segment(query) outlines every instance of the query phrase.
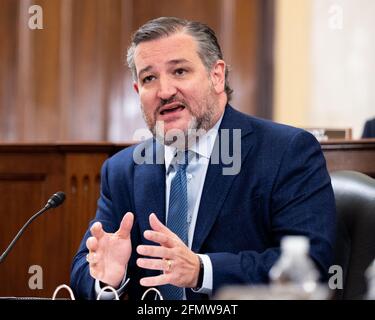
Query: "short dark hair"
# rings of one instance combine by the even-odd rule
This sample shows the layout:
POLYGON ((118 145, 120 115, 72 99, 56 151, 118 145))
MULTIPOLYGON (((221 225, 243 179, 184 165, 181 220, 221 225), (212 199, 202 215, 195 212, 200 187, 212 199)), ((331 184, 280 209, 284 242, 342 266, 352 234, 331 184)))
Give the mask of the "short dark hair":
MULTIPOLYGON (((134 53, 138 44, 148 41, 170 36, 171 35, 178 32, 184 32, 192 36, 198 42, 198 54, 207 70, 210 71, 217 60, 223 59, 223 55, 215 33, 209 26, 200 22, 186 20, 174 17, 161 17, 149 21, 138 29, 133 35, 131 44, 128 49, 127 54, 127 62, 132 74, 134 80, 137 80, 137 74, 134 59, 134 53)), ((226 66, 225 75, 225 91, 227 95, 228 101, 230 101, 233 91, 229 86, 228 75, 228 69, 226 66)))

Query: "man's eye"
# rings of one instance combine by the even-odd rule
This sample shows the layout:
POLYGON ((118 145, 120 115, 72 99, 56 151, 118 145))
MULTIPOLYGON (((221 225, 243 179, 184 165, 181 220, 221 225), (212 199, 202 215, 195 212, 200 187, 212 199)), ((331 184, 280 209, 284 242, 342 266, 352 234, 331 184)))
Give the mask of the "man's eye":
POLYGON ((184 75, 187 71, 185 69, 179 68, 180 69, 176 69, 175 72, 176 75, 184 75))
POLYGON ((151 75, 149 76, 148 76, 144 78, 143 77, 142 83, 144 83, 144 84, 149 82, 153 80, 155 77, 151 75))

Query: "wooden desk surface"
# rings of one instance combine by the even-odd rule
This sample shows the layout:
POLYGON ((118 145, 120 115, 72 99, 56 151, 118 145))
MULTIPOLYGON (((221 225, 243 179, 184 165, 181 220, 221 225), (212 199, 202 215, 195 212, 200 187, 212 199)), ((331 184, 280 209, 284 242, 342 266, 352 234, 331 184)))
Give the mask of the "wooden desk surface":
POLYGON ((375 139, 362 139, 360 140, 335 140, 323 142, 321 143, 323 152, 327 162, 328 171, 345 170, 355 170, 366 174, 375 178, 375 139))

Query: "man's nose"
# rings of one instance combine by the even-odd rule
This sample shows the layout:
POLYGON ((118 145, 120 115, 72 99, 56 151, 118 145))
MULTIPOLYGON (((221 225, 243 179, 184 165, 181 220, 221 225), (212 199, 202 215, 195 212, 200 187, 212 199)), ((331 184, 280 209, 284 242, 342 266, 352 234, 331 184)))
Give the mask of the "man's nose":
POLYGON ((172 80, 166 77, 160 77, 159 80, 159 86, 157 94, 159 98, 163 100, 167 100, 174 96, 176 94, 177 90, 172 80))

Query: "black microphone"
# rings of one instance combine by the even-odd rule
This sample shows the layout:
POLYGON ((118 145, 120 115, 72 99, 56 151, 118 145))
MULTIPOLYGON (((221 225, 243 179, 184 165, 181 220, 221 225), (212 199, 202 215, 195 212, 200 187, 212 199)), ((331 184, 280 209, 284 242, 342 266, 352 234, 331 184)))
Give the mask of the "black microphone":
POLYGON ((46 209, 47 207, 47 210, 51 208, 55 208, 62 204, 64 202, 65 198, 65 193, 60 191, 50 197, 45 206, 46 209))
POLYGON ((0 264, 5 259, 19 238, 30 223, 40 215, 46 211, 52 208, 56 208, 57 207, 63 203, 65 199, 65 193, 60 191, 50 197, 43 209, 42 209, 32 216, 25 224, 20 230, 12 241, 8 247, 0 257, 0 264))

